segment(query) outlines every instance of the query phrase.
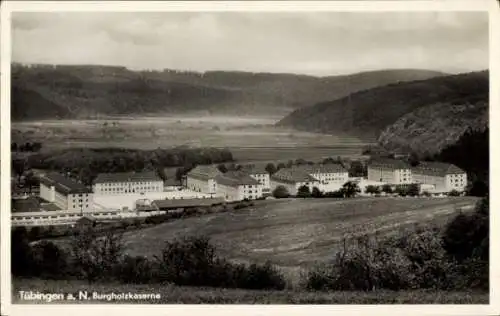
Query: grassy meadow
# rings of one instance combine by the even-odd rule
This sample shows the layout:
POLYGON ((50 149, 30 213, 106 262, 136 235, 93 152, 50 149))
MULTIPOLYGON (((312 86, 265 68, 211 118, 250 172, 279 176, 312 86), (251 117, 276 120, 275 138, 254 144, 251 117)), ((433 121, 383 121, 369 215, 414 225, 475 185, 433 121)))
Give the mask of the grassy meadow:
POLYGON ((20 142, 33 141, 43 142, 44 150, 63 148, 82 147, 100 148, 105 147, 120 147, 146 150, 179 146, 204 147, 227 147, 232 151, 237 161, 253 161, 284 160, 301 158, 313 160, 328 157, 359 155, 362 147, 368 142, 354 137, 318 134, 291 130, 273 126, 279 118, 200 117, 138 117, 136 118, 114 118, 98 120, 55 120, 12 123, 12 141, 20 142))
MULTIPOLYGON (((255 201, 254 206, 229 212, 208 214, 196 217, 174 220, 151 227, 129 231, 124 234, 125 253, 151 258, 160 254, 165 242, 188 236, 207 236, 216 247, 220 256, 236 263, 261 263, 268 260, 280 268, 294 286, 298 284, 303 273, 317 264, 330 261, 334 256, 344 237, 348 238, 369 233, 384 235, 396 234, 405 229, 411 229, 418 223, 444 224, 462 208, 471 208, 478 199, 471 197, 430 198, 379 198, 333 199, 287 199, 255 201)), ((67 244, 67 238, 53 240, 62 245, 67 244)))
MULTIPOLYGON (((185 287, 166 284, 155 284, 141 285, 133 284, 127 285, 116 283, 95 283, 90 286, 85 281, 65 280, 14 279, 12 283, 12 304, 21 304, 46 303, 42 301, 23 301, 19 299, 18 291, 38 291, 48 293, 71 293, 75 294, 82 291, 105 293, 136 293, 145 294, 149 293, 160 294, 160 299, 125 301, 92 300, 79 302, 91 304, 103 303, 114 304, 120 303, 125 304, 255 304, 489 304, 489 293, 473 292, 426 291, 420 290, 395 292, 382 290, 370 292, 353 291, 349 292, 342 291, 336 292, 312 292, 287 290, 283 291, 230 289, 217 288, 185 287)), ((75 302, 69 301, 58 301, 54 304, 70 304, 75 302)))

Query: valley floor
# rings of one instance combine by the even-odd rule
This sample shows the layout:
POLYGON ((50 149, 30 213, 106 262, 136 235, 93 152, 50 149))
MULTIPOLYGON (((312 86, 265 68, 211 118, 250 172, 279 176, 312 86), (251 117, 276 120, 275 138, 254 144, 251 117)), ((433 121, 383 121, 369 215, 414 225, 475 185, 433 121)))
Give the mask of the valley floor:
POLYGON ((421 290, 396 292, 390 291, 356 292, 311 292, 286 290, 282 291, 262 291, 234 289, 204 288, 154 284, 146 285, 132 284, 128 285, 108 283, 97 283, 90 285, 84 281, 63 281, 32 279, 14 279, 12 289, 12 304, 42 304, 48 302, 41 300, 30 301, 20 299, 19 291, 27 291, 47 293, 58 293, 78 295, 79 291, 87 291, 90 298, 93 292, 101 294, 120 293, 145 294, 160 294, 160 299, 138 300, 110 300, 102 299, 98 300, 54 301, 52 304, 138 304, 489 304, 489 294, 484 292, 460 292, 426 291, 421 290))

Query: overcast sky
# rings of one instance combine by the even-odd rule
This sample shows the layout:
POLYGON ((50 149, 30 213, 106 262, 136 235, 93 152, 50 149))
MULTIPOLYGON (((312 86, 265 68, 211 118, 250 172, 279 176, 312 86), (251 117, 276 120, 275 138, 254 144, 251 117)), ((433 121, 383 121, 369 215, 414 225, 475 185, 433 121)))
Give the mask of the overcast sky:
POLYGON ((423 13, 414 12, 366 13, 297 12, 293 13, 172 13, 13 13, 12 32, 12 61, 26 63, 122 65, 132 69, 161 69, 166 68, 201 71, 210 70, 233 70, 299 73, 317 75, 331 75, 370 70, 396 68, 419 68, 453 72, 480 70, 488 68, 488 18, 486 13, 449 12, 423 13))

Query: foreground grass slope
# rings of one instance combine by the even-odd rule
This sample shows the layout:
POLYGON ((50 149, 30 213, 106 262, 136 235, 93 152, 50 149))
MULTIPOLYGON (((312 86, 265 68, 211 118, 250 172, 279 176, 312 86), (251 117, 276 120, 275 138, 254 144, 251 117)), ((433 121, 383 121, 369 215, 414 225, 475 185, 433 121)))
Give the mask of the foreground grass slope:
POLYGON ((473 206, 477 199, 468 197, 434 199, 430 198, 384 198, 363 198, 348 200, 324 199, 256 201, 255 206, 233 212, 203 215, 199 217, 173 221, 153 227, 125 233, 124 238, 126 251, 131 254, 151 257, 158 254, 166 241, 191 235, 206 235, 216 246, 222 256, 237 262, 263 262, 267 260, 282 267, 296 268, 308 266, 331 259, 334 255, 333 251, 343 237, 377 232, 381 234, 397 233, 401 229, 423 222, 444 223, 457 212, 456 208, 473 206))
MULTIPOLYGON (((36 291, 48 293, 77 293, 83 291, 104 293, 157 293, 161 295, 160 300, 136 301, 82 301, 89 304, 106 303, 114 304, 118 303, 129 304, 133 303, 144 304, 275 304, 489 304, 489 293, 471 292, 422 291, 424 290, 395 292, 389 291, 360 292, 316 292, 294 291, 262 291, 233 289, 186 287, 161 284, 135 285, 125 285, 117 283, 96 283, 89 286, 86 282, 73 280, 69 281, 30 279, 14 279, 12 285, 12 303, 19 304, 46 303, 41 301, 20 301, 18 291, 36 291)), ((56 302, 56 304, 73 303, 71 302, 56 302)))

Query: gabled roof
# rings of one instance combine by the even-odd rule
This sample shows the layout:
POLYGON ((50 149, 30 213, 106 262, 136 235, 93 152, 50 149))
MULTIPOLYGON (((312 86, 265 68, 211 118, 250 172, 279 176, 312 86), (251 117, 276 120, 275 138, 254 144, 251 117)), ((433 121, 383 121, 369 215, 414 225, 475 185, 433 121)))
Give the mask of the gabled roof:
POLYGON ((253 164, 250 164, 242 166, 242 170, 248 173, 249 174, 269 174, 269 173, 266 169, 267 163, 257 163, 253 164))
POLYGON ((410 165, 404 161, 396 159, 384 158, 379 158, 375 160, 373 160, 370 164, 369 162, 368 168, 372 167, 373 168, 383 168, 396 170, 405 169, 410 169, 410 165))
POLYGON ((44 175, 40 177, 40 182, 47 186, 54 186, 55 190, 62 193, 67 194, 72 194, 91 193, 91 190, 81 183, 75 181, 58 173, 50 173, 44 175))
POLYGON ((158 181, 162 181, 161 179, 155 171, 147 171, 143 172, 134 172, 112 173, 107 173, 99 174, 93 183, 98 183, 121 182, 143 182, 158 181))
POLYGON ((434 176, 439 176, 443 177, 447 175, 454 174, 465 174, 466 172, 456 166, 452 164, 440 162, 431 162, 423 161, 417 166, 412 168, 412 173, 417 174, 429 175, 434 176))
POLYGON ((193 169, 189 172, 187 173, 187 177, 190 177, 206 181, 211 179, 215 179, 215 177, 221 174, 222 174, 215 165, 198 165, 193 169))
POLYGON ((294 183, 301 182, 312 182, 319 181, 302 168, 299 168, 296 166, 291 168, 282 168, 270 178, 274 180, 280 182, 294 183))
POLYGON ((221 174, 216 177, 216 180, 217 184, 236 187, 238 186, 245 185, 258 185, 260 184, 256 179, 252 178, 249 174, 242 171, 228 171, 227 173, 221 174))
POLYGON ((304 165, 296 166, 296 168, 301 169, 310 174, 339 173, 345 173, 349 172, 340 164, 336 163, 333 163, 329 164, 324 164, 304 165))

